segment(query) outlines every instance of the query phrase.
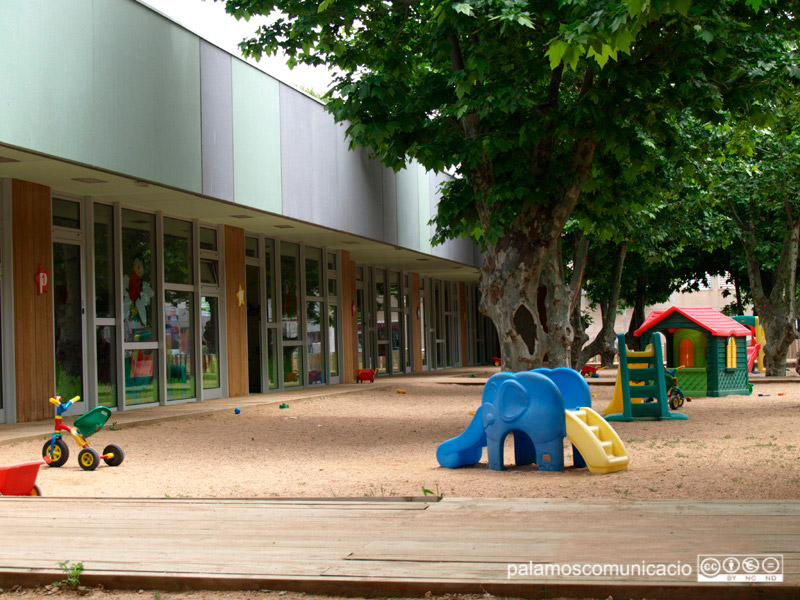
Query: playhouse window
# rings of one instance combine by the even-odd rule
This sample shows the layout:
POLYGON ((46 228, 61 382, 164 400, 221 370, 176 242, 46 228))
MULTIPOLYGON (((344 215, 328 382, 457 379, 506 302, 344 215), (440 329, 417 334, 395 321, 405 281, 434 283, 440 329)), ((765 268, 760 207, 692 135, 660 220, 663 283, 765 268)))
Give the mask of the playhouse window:
POLYGON ((726 358, 726 367, 730 369, 735 369, 737 366, 737 349, 735 339, 734 337, 730 337, 728 341, 727 347, 726 358))

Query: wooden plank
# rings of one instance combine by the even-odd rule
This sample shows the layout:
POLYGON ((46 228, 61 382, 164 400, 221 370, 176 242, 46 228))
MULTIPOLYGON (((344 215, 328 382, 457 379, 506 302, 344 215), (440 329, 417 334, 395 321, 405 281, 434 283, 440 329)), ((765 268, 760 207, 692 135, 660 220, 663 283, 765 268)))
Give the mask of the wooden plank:
POLYGON ((54 343, 52 293, 52 226, 51 217, 52 207, 49 187, 13 179, 12 184, 13 257, 14 272, 15 360, 17 395, 17 422, 29 422, 45 419, 52 416, 51 406, 47 401, 54 391, 54 343), (34 278, 41 264, 51 279, 48 293, 38 294, 34 278))
POLYGON ((249 390, 248 379, 247 339, 246 304, 240 305, 237 294, 240 289, 246 289, 244 242, 244 229, 238 228, 226 225, 224 229, 225 243, 225 262, 227 333, 228 395, 232 397, 247 395, 249 390))
POLYGON ((800 501, 758 503, 669 501, 659 503, 518 499, 448 499, 432 504, 384 501, 315 501, 156 499, 118 499, 4 498, 0 502, 0 586, 14 577, 52 577, 58 559, 84 562, 83 580, 142 588, 176 583, 206 589, 250 589, 251 584, 281 590, 290 579, 299 591, 326 593, 345 589, 348 594, 397 595, 401 589, 463 594, 475 589, 535 598, 546 584, 548 592, 584 596, 597 594, 657 598, 666 588, 684 598, 737 598, 756 593, 768 598, 797 597, 800 587, 800 554, 792 549, 800 547, 800 501), (698 586, 695 573, 672 577, 561 577, 508 579, 508 564, 554 563, 693 564, 697 553, 783 553, 785 585, 739 586, 698 586), (52 532, 57 525, 62 539, 69 539, 69 556, 52 557, 52 532), (681 512, 665 516, 665 509, 681 512))

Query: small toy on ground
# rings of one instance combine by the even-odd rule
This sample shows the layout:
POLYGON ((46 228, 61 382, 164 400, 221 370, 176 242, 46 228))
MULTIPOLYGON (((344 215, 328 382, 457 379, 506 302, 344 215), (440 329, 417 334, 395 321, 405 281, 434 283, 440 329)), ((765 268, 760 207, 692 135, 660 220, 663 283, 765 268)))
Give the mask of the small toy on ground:
POLYGON ((111 414, 111 410, 106 407, 99 406, 87 412, 74 421, 75 428, 62 423, 62 416, 73 403, 80 401, 79 395, 65 402, 59 395, 49 399, 50 403, 54 405, 56 411, 54 432, 50 440, 45 443, 42 450, 42 455, 51 467, 60 467, 66 463, 69 457, 69 447, 62 437, 62 432, 68 432, 81 449, 78 456, 79 465, 84 470, 91 471, 96 469, 101 458, 105 461, 107 465, 115 467, 121 464, 124 459, 124 453, 121 447, 116 444, 108 444, 100 455, 89 443, 86 439, 102 429, 111 414))
POLYGON ((358 369, 356 372, 356 379, 358 384, 364 381, 374 382, 375 372, 373 369, 358 369))
POLYGON ((584 365, 581 369, 580 373, 585 377, 599 378, 599 375, 596 373, 600 370, 607 368, 606 366, 599 366, 597 367, 588 365, 584 365))
POLYGON ((279 405, 279 409, 285 409, 289 408, 289 405, 286 403, 282 403, 279 405))
POLYGON ((238 415, 239 414, 241 413, 241 409, 237 407, 237 408, 234 409, 234 413, 238 415))
POLYGON ((499 357, 493 357, 492 360, 493 364, 497 367, 501 366, 501 358, 499 357))
POLYGON ((439 464, 446 468, 456 468, 477 463, 481 459, 483 447, 487 447, 488 462, 490 470, 504 470, 503 452, 505 437, 513 432, 515 461, 517 465, 537 464, 540 471, 564 471, 564 437, 573 444, 573 459, 575 467, 588 467, 592 473, 611 473, 627 468, 629 460, 624 444, 611 426, 598 414, 591 409, 591 399, 587 382, 576 370, 564 368, 555 368, 513 373, 506 372, 493 375, 484 387, 481 406, 475 411, 475 416, 462 434, 439 445, 436 454, 439 464))
POLYGON ((2 467, 0 467, 0 496, 41 496, 40 488, 35 483, 41 465, 46 463, 47 459, 34 461, 2 467))

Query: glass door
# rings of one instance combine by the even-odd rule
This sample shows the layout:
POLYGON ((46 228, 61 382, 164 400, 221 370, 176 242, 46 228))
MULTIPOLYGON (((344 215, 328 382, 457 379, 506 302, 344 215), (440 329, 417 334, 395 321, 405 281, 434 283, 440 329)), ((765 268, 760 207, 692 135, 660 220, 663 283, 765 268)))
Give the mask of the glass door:
POLYGON ((258 238, 245 237, 246 287, 247 331, 249 393, 262 393, 262 329, 261 308, 262 304, 261 287, 261 274, 258 238))
POLYGON ((157 263, 157 243, 155 215, 123 208, 121 215, 122 286, 124 397, 125 406, 159 403, 159 345, 156 325, 159 321, 158 305, 157 263))
POLYGON ((279 273, 281 308, 282 351, 281 355, 282 381, 284 388, 301 386, 304 379, 304 350, 301 311, 305 309, 300 303, 303 296, 300 287, 300 247, 296 243, 280 242, 279 273))
POLYGON ((82 257, 82 245, 78 242, 55 239, 53 245, 53 288, 55 359, 55 393, 65 398, 80 397, 85 399, 84 320, 82 257))

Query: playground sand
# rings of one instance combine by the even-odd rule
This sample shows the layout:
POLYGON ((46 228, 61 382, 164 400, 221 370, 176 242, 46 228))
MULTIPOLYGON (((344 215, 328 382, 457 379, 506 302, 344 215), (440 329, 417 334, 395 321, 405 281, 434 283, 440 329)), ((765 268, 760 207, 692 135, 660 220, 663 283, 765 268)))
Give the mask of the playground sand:
MULTIPOLYGON (((440 468, 434 455, 438 444, 464 431, 480 401, 482 386, 437 383, 454 379, 438 376, 397 380, 405 392, 363 385, 358 393, 295 401, 285 410, 275 404, 247 407, 237 416, 233 410, 98 433, 91 441, 99 448, 112 441, 123 446, 127 457, 119 469, 102 464, 91 474, 79 469, 74 443, 68 463, 60 469, 42 468, 37 481, 45 495, 71 497, 335 497, 420 496, 428 493, 460 497, 519 497, 663 499, 798 499, 800 495, 800 377, 787 378, 786 383, 756 383, 753 396, 696 399, 682 407, 689 421, 612 423, 631 455, 628 471, 599 476, 582 469, 567 468, 564 472, 537 472, 536 466, 514 467, 512 438, 507 439, 505 461, 509 468, 502 472, 489 471, 485 453, 479 465, 453 470, 440 468)), ((3 464, 29 461, 40 455, 42 440, 19 442, 0 448, 3 464)), ((595 409, 601 412, 613 395, 613 385, 594 385, 595 381, 613 382, 613 373, 602 370, 603 378, 589 381, 595 409)), ((572 465, 571 446, 566 444, 565 465, 572 465)))
MULTIPOLYGON (((79 469, 73 444, 69 462, 60 469, 41 468, 37 482, 45 495, 53 497, 328 497, 419 496, 428 493, 467 497, 522 497, 662 499, 800 499, 800 376, 777 384, 756 381, 754 394, 748 397, 698 398, 684 405, 689 421, 613 423, 632 457, 628 471, 602 476, 568 467, 564 473, 537 472, 536 466, 513 467, 513 443, 507 441, 504 473, 488 470, 485 453, 479 465, 453 470, 439 468, 434 455, 439 443, 464 431, 480 401, 481 385, 469 385, 462 373, 458 384, 438 383, 455 377, 420 377, 402 381, 402 391, 364 387, 359 393, 295 401, 285 410, 274 404, 246 408, 237 416, 233 410, 203 416, 101 432, 91 439, 95 447, 118 442, 126 451, 125 461, 119 469, 102 465, 92 474, 79 469)), ((225 597, 232 600, 336 600, 294 593, 264 592, 202 592, 168 593, 86 590, 86 595, 101 600, 129 600, 145 597, 179 600, 207 600, 225 597)), ((44 439, 4 445, 0 450, 4 465, 31 460, 38 456, 44 439)), ((601 371, 599 380, 590 380, 594 408, 600 412, 612 397, 613 383, 614 371, 601 371)), ((69 593, 50 589, 0 590, 0 597, 30 598, 69 593)), ((486 600, 468 596, 444 596, 441 600, 486 600)), ((566 465, 572 465, 571 448, 566 444, 566 465)), ((479 370, 475 374, 482 378, 496 370, 479 370)))

